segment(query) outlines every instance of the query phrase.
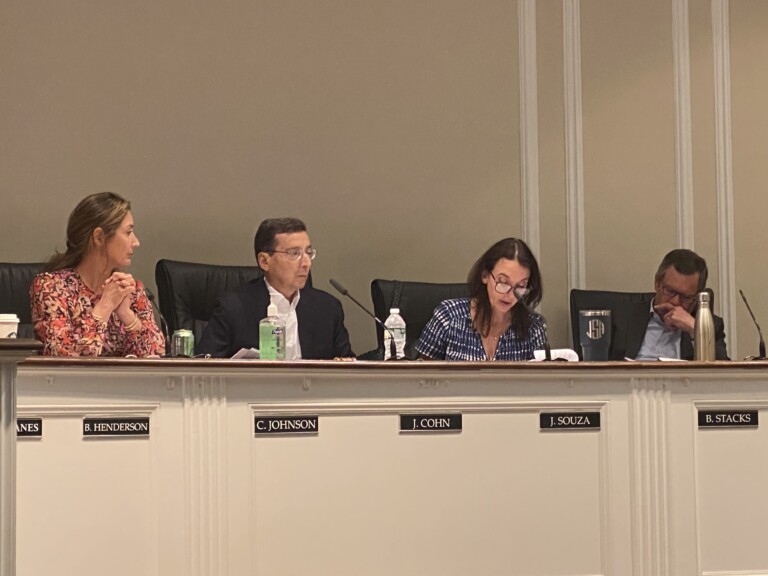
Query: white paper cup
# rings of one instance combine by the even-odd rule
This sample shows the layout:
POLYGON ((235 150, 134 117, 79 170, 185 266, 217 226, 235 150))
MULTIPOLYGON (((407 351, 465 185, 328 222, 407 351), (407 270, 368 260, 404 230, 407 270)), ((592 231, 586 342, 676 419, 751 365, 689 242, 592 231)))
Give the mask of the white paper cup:
POLYGON ((18 329, 19 319, 16 314, 0 314, 0 338, 16 338, 18 329))

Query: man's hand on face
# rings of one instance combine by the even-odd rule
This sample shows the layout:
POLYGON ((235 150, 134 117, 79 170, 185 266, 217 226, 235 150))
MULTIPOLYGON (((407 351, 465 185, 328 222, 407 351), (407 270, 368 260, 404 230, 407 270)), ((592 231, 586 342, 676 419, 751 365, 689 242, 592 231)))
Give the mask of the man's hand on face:
POLYGON ((684 331, 692 337, 694 333, 695 319, 684 307, 667 302, 654 306, 654 309, 664 323, 667 328, 684 331))

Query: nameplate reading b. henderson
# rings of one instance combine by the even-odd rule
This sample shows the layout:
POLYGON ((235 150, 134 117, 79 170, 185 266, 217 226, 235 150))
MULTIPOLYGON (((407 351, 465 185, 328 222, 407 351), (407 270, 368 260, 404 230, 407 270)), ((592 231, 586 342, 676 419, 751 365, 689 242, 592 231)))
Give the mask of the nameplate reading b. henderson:
POLYGON ((758 410, 700 410, 698 413, 698 428, 724 427, 758 427, 758 410))
POLYGON ((400 432, 462 432, 462 414, 453 413, 447 414, 400 414, 400 432))
POLYGON ((540 413, 540 430, 578 430, 583 429, 600 430, 600 412, 559 412, 555 413, 540 413))
POLYGON ((300 416, 293 416, 265 417, 255 416, 254 431, 255 435, 274 434, 317 434, 319 430, 319 419, 317 415, 309 416, 304 415, 300 416))
POLYGON ((83 435, 91 437, 94 436, 150 436, 150 417, 123 417, 101 418, 92 418, 88 417, 83 419, 83 435))
POLYGON ((17 418, 16 425, 17 437, 42 437, 42 418, 17 418))

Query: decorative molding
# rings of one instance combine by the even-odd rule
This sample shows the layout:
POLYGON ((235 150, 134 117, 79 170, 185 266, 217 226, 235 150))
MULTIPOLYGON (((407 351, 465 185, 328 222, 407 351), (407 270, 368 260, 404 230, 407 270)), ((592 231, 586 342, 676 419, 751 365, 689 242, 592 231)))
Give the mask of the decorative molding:
POLYGON ((551 401, 512 401, 508 400, 488 401, 459 400, 453 401, 440 400, 428 401, 419 401, 333 402, 320 401, 301 404, 300 408, 294 403, 249 403, 248 408, 254 415, 333 414, 397 414, 401 412, 412 412, 416 410, 459 410, 463 413, 514 412, 533 412, 543 410, 604 410, 609 402, 602 400, 566 400, 559 398, 551 401))
POLYGON ((564 85, 565 103, 565 152, 567 215, 568 275, 568 289, 586 287, 585 259, 583 167, 582 118, 581 87, 580 39, 580 0, 563 0, 564 85))
POLYGON ((54 417, 73 416, 77 417, 90 416, 109 416, 117 414, 124 415, 150 416, 160 408, 160 403, 148 403, 144 404, 81 404, 75 405, 71 404, 61 405, 39 405, 31 404, 17 407, 17 414, 27 416, 54 417))
POLYGON ((671 396, 667 383, 657 379, 633 379, 630 406, 630 482, 632 541, 633 574, 640 576, 667 576, 672 574, 671 525, 671 506, 669 434, 668 414, 671 396))
POLYGON ((227 513, 228 507, 226 470, 227 466, 227 452, 226 383, 224 377, 197 377, 183 377, 184 397, 184 460, 185 476, 188 480, 185 489, 185 520, 189 567, 183 572, 194 576, 225 576, 228 572, 228 530, 227 513))
POLYGON ((735 252, 732 165, 731 102, 729 27, 729 0, 712 0, 713 51, 714 55, 716 175, 719 270, 719 309, 724 320, 726 333, 729 339, 729 347, 732 356, 737 357, 736 289, 735 284, 735 252))
POLYGON ((518 27, 520 83, 520 147, 521 197, 523 218, 522 227, 522 236, 535 254, 540 255, 540 224, 538 129, 537 57, 536 0, 518 0, 518 27))
POLYGON ((689 25, 689 0, 672 0, 673 40, 674 78, 676 119, 676 178, 678 247, 694 249, 694 209, 693 186, 691 105, 689 25))
POLYGON ((703 571, 701 576, 768 576, 768 570, 749 570, 747 571, 737 570, 735 571, 703 571))

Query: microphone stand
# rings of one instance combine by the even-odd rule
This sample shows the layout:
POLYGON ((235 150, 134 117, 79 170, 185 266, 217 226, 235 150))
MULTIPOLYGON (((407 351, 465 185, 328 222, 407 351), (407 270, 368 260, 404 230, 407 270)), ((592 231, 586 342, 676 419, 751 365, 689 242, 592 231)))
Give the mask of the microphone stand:
POLYGON ((155 300, 155 296, 149 288, 145 286, 144 289, 151 304, 153 309, 157 311, 160 322, 161 329, 165 338, 165 353, 164 357, 170 357, 171 355, 170 351, 171 341, 168 323, 155 300))
POLYGON ((766 360, 766 347, 764 339, 762 333, 761 329, 745 296, 741 288, 739 291, 741 296, 754 323, 757 329, 759 337, 759 357, 749 357, 746 359, 755 360, 766 360))
POLYGON ((533 308, 528 305, 523 296, 516 288, 512 289, 513 294, 517 300, 528 312, 532 316, 539 316, 542 320, 544 331, 545 339, 544 343, 545 361, 549 362, 552 361, 551 348, 548 336, 548 329, 546 320, 543 315, 534 311, 533 308))
POLYGON ((388 332, 390 336, 390 356, 389 361, 398 361, 403 359, 398 358, 394 332, 388 327, 384 323, 362 304, 349 293, 350 292, 334 279, 330 279, 329 282, 337 291, 351 300, 367 314, 372 317, 379 326, 384 330, 388 332))

